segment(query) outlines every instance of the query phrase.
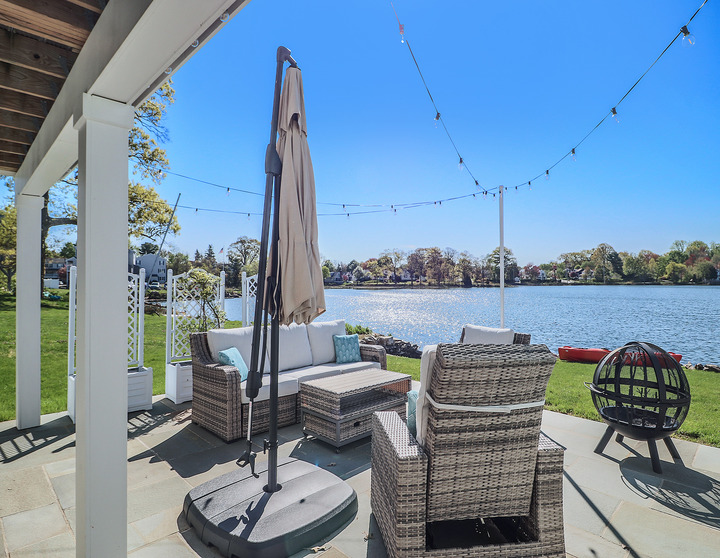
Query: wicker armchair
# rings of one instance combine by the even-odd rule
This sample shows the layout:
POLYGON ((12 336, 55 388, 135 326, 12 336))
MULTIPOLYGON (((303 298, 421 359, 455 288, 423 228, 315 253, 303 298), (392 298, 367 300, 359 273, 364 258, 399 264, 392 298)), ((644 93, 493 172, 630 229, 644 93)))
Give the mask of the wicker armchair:
MULTIPOLYGON (((249 405, 241 401, 242 386, 237 368, 229 365, 223 365, 213 360, 207 341, 207 332, 190 334, 193 386, 192 421, 205 428, 225 441, 229 442, 246 436, 249 410, 249 405)), ((282 427, 298 423, 300 418, 299 396, 295 394, 278 397, 278 426, 282 427)), ((264 432, 269 429, 269 400, 255 402, 253 408, 252 434, 264 432)), ((383 369, 387 368, 385 351, 383 347, 372 345, 361 345, 361 357, 363 361, 379 362, 383 369)))
POLYGON ((440 344, 427 391, 431 404, 422 448, 396 413, 377 413, 373 416, 371 505, 390 558, 429 556, 445 558, 476 557, 565 557, 562 506, 563 449, 539 432, 546 386, 556 357, 543 345, 492 345, 440 344))

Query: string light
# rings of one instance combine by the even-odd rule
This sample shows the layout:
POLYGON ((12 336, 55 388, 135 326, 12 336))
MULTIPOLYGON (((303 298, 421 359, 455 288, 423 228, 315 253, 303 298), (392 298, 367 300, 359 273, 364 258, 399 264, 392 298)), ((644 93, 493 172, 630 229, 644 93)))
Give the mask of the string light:
POLYGON ((173 69, 172 67, 168 67, 165 71, 165 75, 166 74, 168 75, 172 73, 173 69))
POLYGON ((229 16, 228 12, 226 12, 221 15, 220 20, 222 22, 226 22, 229 20, 229 16))
MULTIPOLYGON (((342 206, 344 213, 335 213, 317 214, 321 216, 341 215, 345 214, 349 220, 351 214, 347 207, 371 207, 380 209, 360 211, 354 211, 353 214, 364 214, 391 211, 396 214, 398 207, 407 208, 422 207, 432 204, 441 206, 443 201, 452 201, 466 198, 472 195, 474 199, 476 193, 472 193, 442 200, 396 204, 391 205, 389 211, 386 204, 346 204, 318 202, 318 205, 342 206)), ((689 31, 686 24, 655 60, 611 110, 611 115, 619 122, 617 107, 633 90, 649 71, 660 59, 674 42, 682 35, 684 44, 691 45, 695 43, 695 38, 689 31)), ((264 196, 262 193, 225 186, 162 169, 165 173, 212 186, 225 189, 227 195, 232 190, 253 195, 264 196)), ((607 119, 607 115, 567 153, 545 171, 545 178, 549 181, 549 171, 569 155, 576 161, 576 149, 607 119)), ((436 111, 435 122, 441 122, 458 156, 458 167, 461 171, 464 166, 474 181, 477 188, 480 184, 467 167, 441 117, 439 110, 435 107, 436 111)), ((433 105, 435 105, 434 101, 418 65, 409 43, 404 40, 404 27, 399 22, 402 39, 406 43, 433 105)), ((222 213, 245 214, 236 211, 187 207, 189 206, 177 206, 184 209, 193 209, 196 214, 201 210, 205 211, 222 213)), ((688 25, 708 1, 705 0, 688 21, 688 25)), ((532 189, 532 181, 543 175, 541 174, 527 182, 528 188, 532 189)), ((487 199, 488 189, 482 189, 483 198, 487 199)), ((230 17, 226 12, 220 20, 226 21, 230 17)), ((200 45, 197 39, 193 44, 194 48, 200 45)), ((173 68, 169 67, 166 71, 171 74, 173 68)), ((252 213, 247 213, 248 221, 252 213)), ((151 204, 164 202, 145 202, 151 204)), ((496 194, 492 193, 494 199, 496 194)), ((506 192, 508 187, 504 187, 506 192)))
POLYGON ((683 35, 682 44, 687 47, 694 45, 696 41, 695 36, 690 33, 686 25, 680 29, 683 35))
POLYGON ((196 39, 192 44, 192 48, 197 48, 199 45, 199 40, 196 39))
POLYGON ((612 117, 614 118, 617 123, 619 123, 619 118, 615 107, 614 106, 611 110, 612 117))

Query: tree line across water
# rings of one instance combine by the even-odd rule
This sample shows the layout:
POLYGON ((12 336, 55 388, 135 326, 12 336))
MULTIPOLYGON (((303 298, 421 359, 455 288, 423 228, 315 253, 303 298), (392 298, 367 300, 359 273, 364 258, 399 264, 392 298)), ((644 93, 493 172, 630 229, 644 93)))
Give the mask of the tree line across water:
MULTIPOLYGON (((708 283, 720 279, 720 244, 713 242, 676 240, 663 255, 642 249, 639 253, 617 252, 610 244, 603 243, 592 249, 563 253, 554 260, 537 265, 532 262, 520 268, 510 248, 505 248, 505 281, 558 281, 565 280, 604 283, 634 282, 641 283, 667 281, 674 283, 708 283)), ((458 252, 451 248, 417 248, 409 252, 395 249, 382 251, 378 257, 362 262, 353 260, 347 264, 328 260, 323 262, 323 273, 328 278, 335 272, 345 279, 355 281, 422 281, 431 284, 469 286, 500 282, 500 247, 480 259, 467 252, 458 252)))

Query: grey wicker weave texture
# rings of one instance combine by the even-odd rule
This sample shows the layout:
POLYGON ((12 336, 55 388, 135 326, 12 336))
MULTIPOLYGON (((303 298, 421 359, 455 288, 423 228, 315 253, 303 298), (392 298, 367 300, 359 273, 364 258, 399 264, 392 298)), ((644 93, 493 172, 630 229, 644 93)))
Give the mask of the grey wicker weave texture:
MULTIPOLYGON (((564 539, 562 509, 562 479, 563 449, 540 433, 541 406, 501 413, 437 409, 430 406, 424 449, 419 447, 400 418, 392 413, 376 413, 373 421, 371 504, 390 557, 397 558, 436 556, 446 558, 481 556, 523 557, 564 556, 564 539), (482 545, 469 548, 429 548, 431 526, 447 520, 479 520, 489 532, 512 531, 513 537, 494 535, 482 545), (516 516, 513 520, 499 519, 516 516)), ((494 345, 440 344, 428 392, 437 403, 477 407, 515 404, 542 401, 555 358, 543 345, 494 345)))
MULTIPOLYGON (((527 515, 530 504, 542 410, 541 404, 534 407, 505 412, 472 412, 429 408, 425 446, 429 456, 428 521, 454 520, 483 517, 527 515), (468 488, 463 494, 453 494, 452 484, 468 488)), ((556 359, 544 345, 497 345, 439 344, 434 368, 432 372, 428 393, 437 403, 472 406, 493 406, 532 403, 544 400, 548 380, 556 359)))
POLYGON ((348 441, 370 435, 372 413, 377 410, 393 410, 405 418, 407 394, 411 386, 411 379, 408 375, 372 368, 355 372, 308 381, 301 384, 300 393, 301 408, 304 415, 303 427, 306 431, 338 446, 348 441))
MULTIPOLYGON (((212 358, 207 341, 207 334, 203 332, 190 334, 193 385, 192 420, 224 440, 229 442, 246 436, 246 429, 248 422, 249 405, 240 403, 242 386, 237 368, 215 362, 212 358)), ((299 398, 298 394, 287 395, 278 399, 278 423, 280 427, 298 423, 300 417, 299 398)), ((269 429, 269 401, 257 401, 253 408, 252 434, 264 432, 269 429)), ((386 366, 385 352, 383 347, 370 345, 361 346, 361 356, 365 361, 378 362, 386 366)))

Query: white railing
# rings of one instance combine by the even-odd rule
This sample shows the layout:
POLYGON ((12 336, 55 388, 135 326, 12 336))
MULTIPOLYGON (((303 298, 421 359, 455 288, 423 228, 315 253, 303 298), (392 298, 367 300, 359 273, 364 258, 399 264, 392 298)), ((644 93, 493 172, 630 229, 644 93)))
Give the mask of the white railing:
POLYGON ((257 274, 249 277, 247 277, 246 272, 242 272, 242 282, 241 286, 242 298, 242 325, 247 326, 251 324, 252 319, 254 319, 254 311, 258 285, 257 282, 258 278, 257 274))
MULTIPOLYGON (((202 312, 202 305, 198 293, 187 286, 181 279, 186 278, 187 273, 174 276, 172 269, 168 269, 167 274, 166 338, 166 364, 170 364, 175 361, 189 360, 191 356, 189 337, 188 333, 192 328, 193 323, 198 320, 202 312)), ((220 309, 224 311, 225 303, 225 271, 220 273, 215 302, 219 305, 220 309)))

